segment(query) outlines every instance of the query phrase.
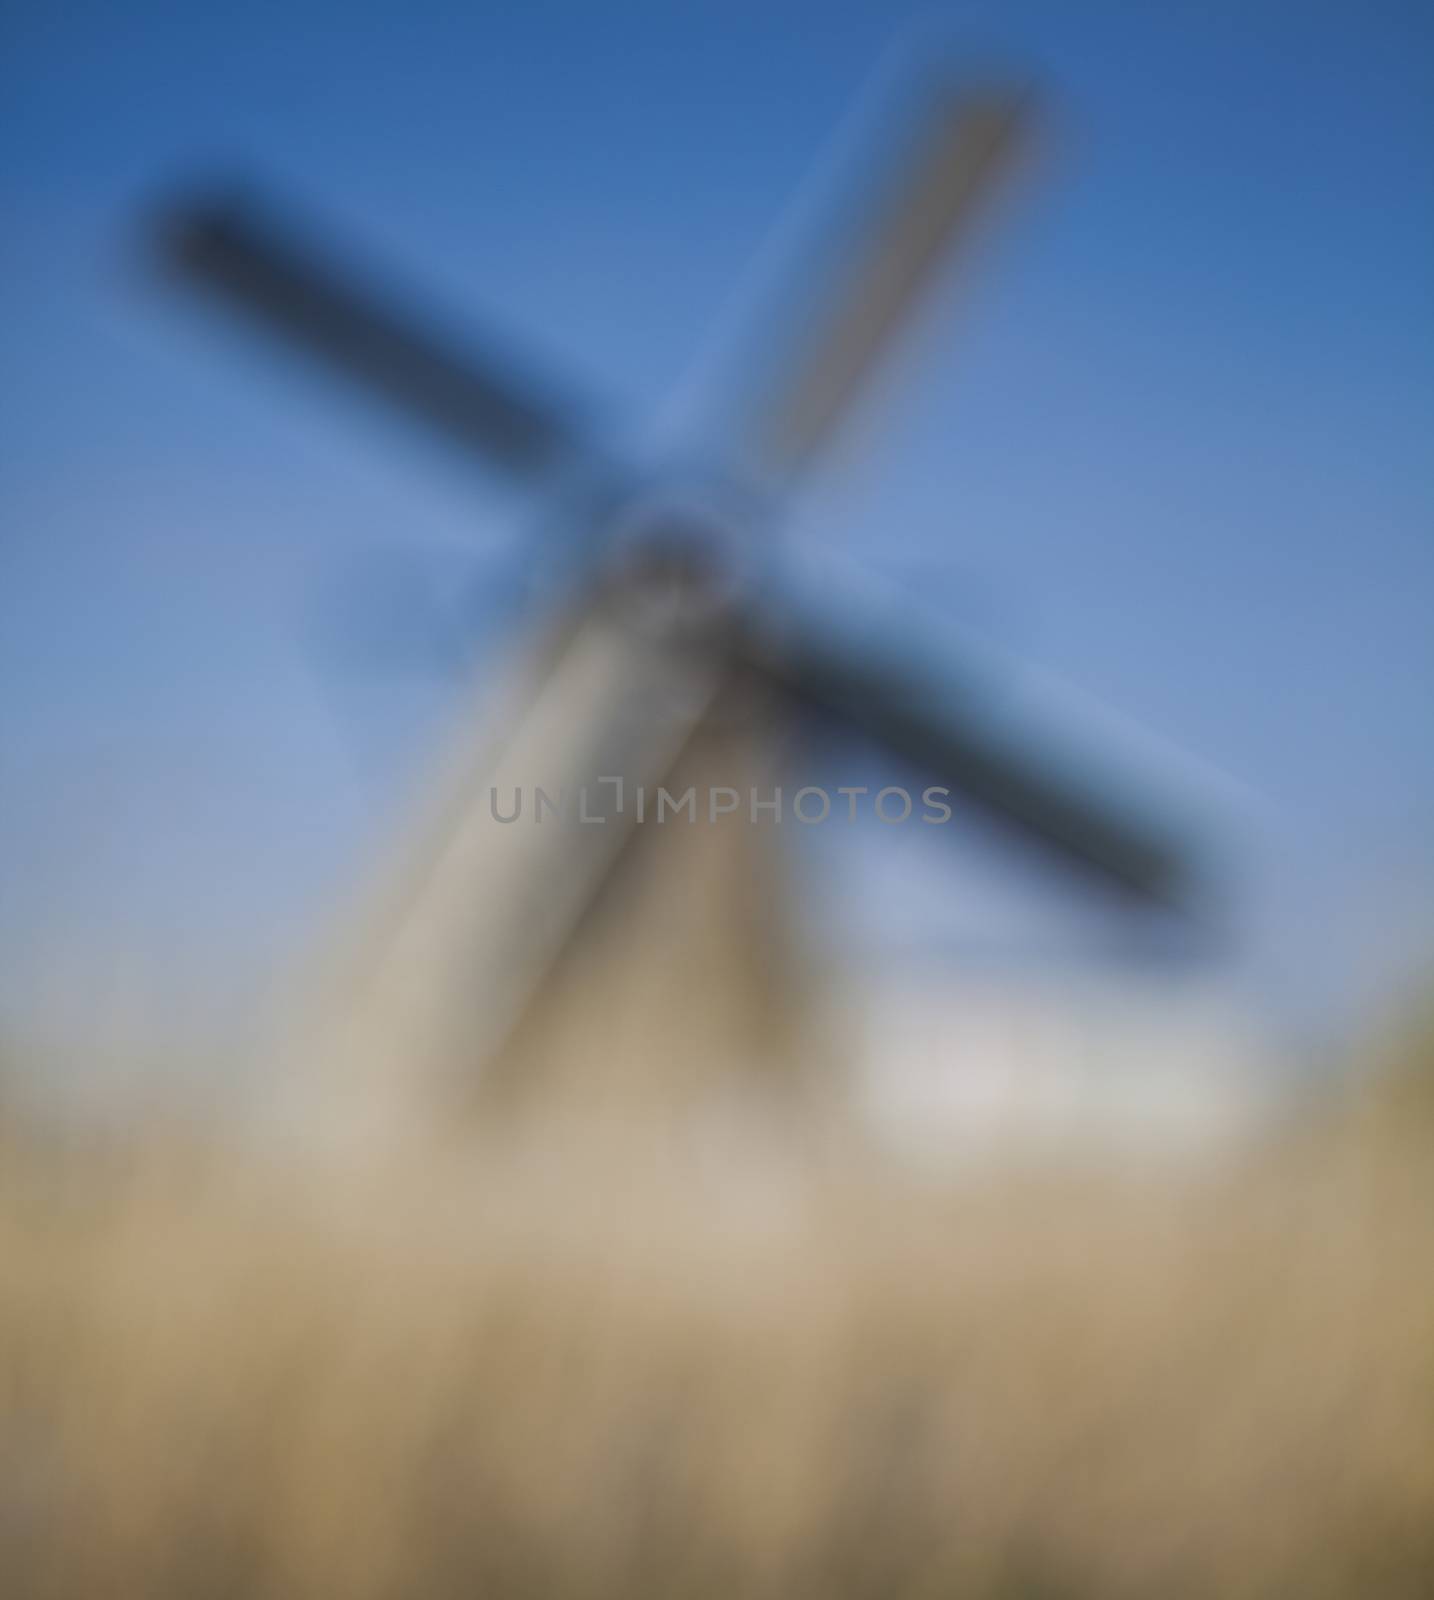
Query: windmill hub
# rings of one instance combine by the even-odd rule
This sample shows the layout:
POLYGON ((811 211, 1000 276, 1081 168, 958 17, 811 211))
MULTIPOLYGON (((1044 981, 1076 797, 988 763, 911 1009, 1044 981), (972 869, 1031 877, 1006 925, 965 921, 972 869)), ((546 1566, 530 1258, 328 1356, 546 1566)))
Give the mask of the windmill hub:
POLYGON ((677 497, 651 496, 623 510, 611 531, 603 563, 602 585, 609 604, 630 624, 645 633, 699 640, 719 633, 732 620, 748 590, 749 544, 735 523, 716 508, 677 497))

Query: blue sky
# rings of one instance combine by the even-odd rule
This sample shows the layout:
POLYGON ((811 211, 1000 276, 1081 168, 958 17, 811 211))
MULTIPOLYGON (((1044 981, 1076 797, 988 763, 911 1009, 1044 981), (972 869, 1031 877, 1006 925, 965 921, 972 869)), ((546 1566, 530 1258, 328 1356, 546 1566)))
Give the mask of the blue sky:
MULTIPOLYGON (((992 641, 1213 772, 1221 843, 1241 865, 1244 973, 1271 1005, 1334 1014, 1390 983, 1430 942, 1434 884, 1434 476, 1427 459, 1434 403, 1434 14, 1416 3, 1021 4, 961 8, 801 0, 431 5, 7 4, 0 8, 0 292, 9 313, 0 400, 0 948, 8 952, 0 1009, 30 1004, 34 972, 155 951, 176 990, 277 968, 380 830, 451 705, 443 687, 411 677, 334 684, 311 664, 331 596, 396 559, 403 584, 444 594, 482 572, 523 527, 515 506, 437 448, 146 280, 135 244, 144 209, 176 182, 212 173, 254 174, 458 315, 490 319, 595 396, 613 419, 663 417, 875 62, 913 24, 965 55, 1034 73, 1052 95, 1050 156, 891 385, 857 455, 815 488, 793 531, 917 592, 927 621, 992 641)), ((891 892, 887 920, 940 942, 932 896, 891 892)), ((859 869, 901 883, 926 869, 886 861, 859 869)))

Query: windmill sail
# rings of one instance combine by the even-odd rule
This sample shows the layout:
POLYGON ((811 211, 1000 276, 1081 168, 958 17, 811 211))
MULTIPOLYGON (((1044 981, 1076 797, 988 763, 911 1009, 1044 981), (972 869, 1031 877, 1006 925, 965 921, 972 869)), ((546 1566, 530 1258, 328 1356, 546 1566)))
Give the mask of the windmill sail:
POLYGON ((453 340, 351 276, 350 270, 313 249, 266 208, 238 197, 205 196, 175 205, 163 219, 159 236, 163 260, 183 277, 264 325, 269 331, 351 381, 355 381, 485 463, 519 479, 543 478, 558 472, 587 454, 573 406, 533 379, 497 347, 453 340))
POLYGON ((827 449, 936 275, 974 230, 1028 139, 1032 117, 1030 96, 1021 90, 990 88, 963 94, 944 86, 922 98, 914 128, 876 194, 867 196, 859 227, 825 253, 801 289, 796 338, 777 340, 780 354, 747 407, 738 454, 764 479, 782 482, 802 473, 827 449))

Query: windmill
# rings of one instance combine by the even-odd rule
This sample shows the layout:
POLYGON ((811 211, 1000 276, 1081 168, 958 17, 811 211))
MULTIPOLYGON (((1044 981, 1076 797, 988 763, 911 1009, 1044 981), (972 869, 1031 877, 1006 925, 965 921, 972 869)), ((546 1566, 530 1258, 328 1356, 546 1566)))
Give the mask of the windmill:
POLYGON ((159 234, 168 267, 351 383, 356 383, 531 493, 548 511, 529 553, 543 580, 499 709, 465 721, 441 798, 323 1009, 342 1022, 340 1055, 370 1057, 388 1082, 444 1080, 496 1094, 528 1080, 533 1055, 565 1058, 578 1085, 597 1079, 590 1058, 648 1059, 667 1080, 679 1079, 696 1043, 728 1029, 719 1055, 747 1064, 796 1056, 786 1030, 801 982, 782 934, 784 906, 772 873, 774 807, 746 808, 780 768, 785 729, 814 717, 857 733, 1052 859, 1137 907, 1177 905, 1190 877, 1178 843, 1083 770, 1080 778, 994 721, 980 693, 919 669, 881 625, 842 629, 779 577, 770 557, 793 493, 830 451, 875 370, 946 259, 970 232, 1025 141, 1030 113, 1024 90, 925 83, 911 98, 910 136, 866 200, 864 223, 808 287, 789 337, 767 361, 714 471, 650 471, 617 460, 582 427, 577 410, 494 345, 450 342, 352 277, 254 198, 205 192, 168 210, 159 234), (644 977, 624 987, 610 956, 645 919, 652 932, 626 967, 644 977), (709 814, 697 822, 662 814, 661 800, 693 789, 709 814), (581 813, 513 823, 524 796, 535 810, 558 795, 581 813), (669 1021, 652 1020, 661 995, 669 1021))

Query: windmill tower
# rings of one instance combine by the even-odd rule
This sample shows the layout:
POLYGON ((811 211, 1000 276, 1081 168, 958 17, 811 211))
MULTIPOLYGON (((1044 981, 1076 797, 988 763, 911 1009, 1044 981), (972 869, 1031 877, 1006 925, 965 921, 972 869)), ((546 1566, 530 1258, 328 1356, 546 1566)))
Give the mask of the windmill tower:
POLYGON ((864 223, 813 284, 711 472, 658 474, 615 461, 579 427, 574 410, 483 345, 449 343, 349 278, 252 201, 206 195, 172 209, 161 230, 165 259, 179 274, 557 507, 533 557, 542 598, 498 705, 465 720, 439 798, 326 995, 311 1049, 382 1088, 381 1104, 449 1104, 467 1098, 519 1101, 558 1082, 578 1101, 706 1093, 747 1077, 778 1095, 808 1081, 810 1015, 779 878, 777 791, 793 722, 817 716, 881 745, 913 772, 1134 905, 1175 903, 1187 873, 1166 831, 1135 815, 1083 769, 1079 781, 988 718, 979 695, 923 673, 883 622, 841 631, 783 582, 771 556, 792 494, 832 448, 852 408, 940 267, 970 232, 1025 139, 1028 98, 1018 91, 919 86, 907 140, 865 200, 864 223))

